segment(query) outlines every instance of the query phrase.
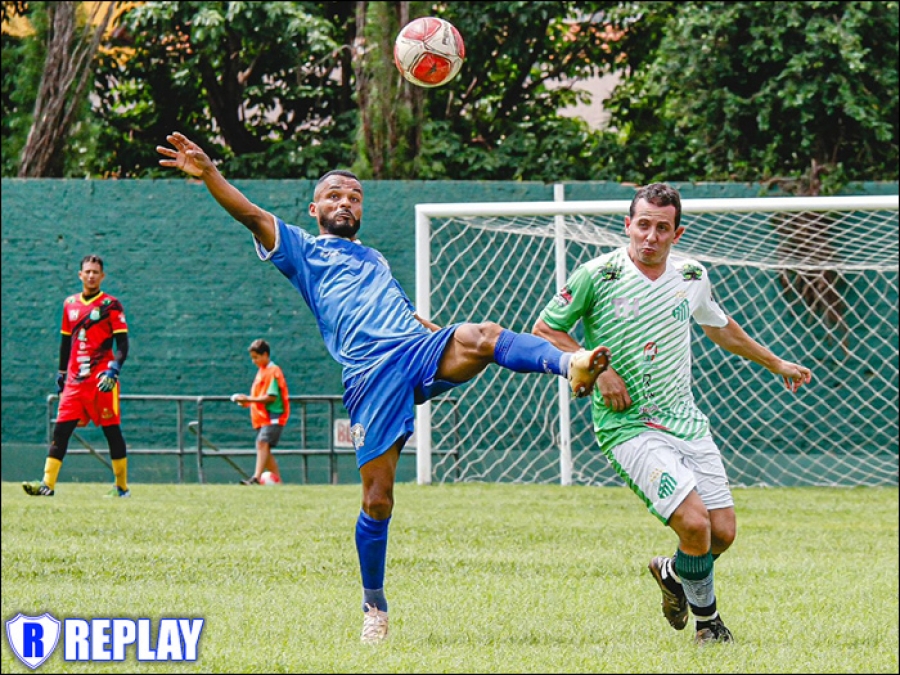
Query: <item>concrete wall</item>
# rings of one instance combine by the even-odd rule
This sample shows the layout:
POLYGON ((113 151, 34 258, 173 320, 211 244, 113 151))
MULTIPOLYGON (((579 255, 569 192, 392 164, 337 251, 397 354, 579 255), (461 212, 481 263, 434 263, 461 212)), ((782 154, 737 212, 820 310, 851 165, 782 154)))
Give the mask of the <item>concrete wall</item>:
MULTIPOLYGON (((122 393, 208 395, 247 391, 255 370, 247 355, 247 345, 258 336, 268 340, 294 394, 342 394, 339 367, 329 357, 308 309, 291 286, 270 264, 258 261, 249 234, 217 205, 200 182, 184 180, 130 181, 32 180, 4 179, 2 187, 2 480, 19 480, 39 477, 46 451, 45 400, 54 389, 62 299, 80 290, 78 263, 85 254, 96 253, 104 259, 107 276, 102 288, 123 301, 130 328, 131 351, 122 375, 122 393)), ((553 200, 553 186, 536 183, 370 181, 365 185, 366 204, 361 240, 383 252, 409 297, 414 297, 414 205, 423 202, 553 200)), ((307 208, 314 187, 311 181, 236 181, 249 199, 286 220, 316 232, 307 208)), ((633 187, 599 182, 567 185, 567 199, 626 199, 633 195, 633 187)), ((680 184, 684 198, 758 196, 757 185, 719 184, 680 184)), ((62 479, 107 480, 108 472, 92 457, 74 457, 67 461, 62 479)), ((165 467, 149 472, 150 459, 136 458, 134 462, 147 463, 149 476, 161 480, 173 480, 174 459, 164 458, 165 467)), ((897 184, 852 186, 847 193, 894 194, 897 184)), ((123 406, 126 441, 140 431, 129 427, 127 409, 123 406)), ((346 478, 355 480, 352 461, 346 478)), ((94 436, 105 449, 101 434, 94 436)), ((233 478, 233 469, 221 475, 233 478)))

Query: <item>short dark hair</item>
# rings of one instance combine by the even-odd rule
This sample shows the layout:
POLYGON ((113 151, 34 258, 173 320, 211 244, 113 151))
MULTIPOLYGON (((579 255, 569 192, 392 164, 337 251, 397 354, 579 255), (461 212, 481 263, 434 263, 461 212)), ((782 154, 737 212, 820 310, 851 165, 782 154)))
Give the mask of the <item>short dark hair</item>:
POLYGON ((361 183, 361 182, 357 176, 349 170, 335 169, 327 172, 319 178, 316 184, 316 191, 327 178, 335 175, 350 178, 361 183))
POLYGON ((89 262, 92 263, 98 263, 100 266, 102 272, 104 268, 103 261, 98 255, 90 254, 83 257, 80 264, 80 270, 83 269, 84 264, 89 262))
POLYGON ((655 206, 674 206, 676 210, 675 222, 674 225, 676 229, 680 226, 681 214, 681 200, 679 191, 667 184, 663 183, 654 183, 638 188, 631 203, 629 210, 629 217, 633 218, 637 202, 642 199, 655 206))
POLYGON ((261 339, 256 339, 249 345, 248 351, 254 352, 260 354, 270 354, 270 346, 265 340, 261 339))

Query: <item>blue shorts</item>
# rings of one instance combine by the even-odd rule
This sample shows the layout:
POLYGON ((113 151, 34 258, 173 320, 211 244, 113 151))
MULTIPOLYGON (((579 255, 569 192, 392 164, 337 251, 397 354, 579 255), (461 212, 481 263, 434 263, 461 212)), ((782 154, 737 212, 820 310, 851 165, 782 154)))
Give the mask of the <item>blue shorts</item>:
POLYGON ((350 415, 351 437, 355 448, 358 467, 385 453, 398 439, 407 440, 414 431, 415 406, 461 384, 434 379, 447 342, 460 324, 455 324, 431 333, 424 333, 411 339, 377 362, 365 372, 351 379, 345 386, 343 402, 350 415))

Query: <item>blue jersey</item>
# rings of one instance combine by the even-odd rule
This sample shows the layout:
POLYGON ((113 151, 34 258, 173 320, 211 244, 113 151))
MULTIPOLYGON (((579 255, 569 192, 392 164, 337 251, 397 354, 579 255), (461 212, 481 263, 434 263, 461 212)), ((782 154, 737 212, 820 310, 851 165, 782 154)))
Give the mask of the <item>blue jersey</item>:
POLYGON ((389 265, 382 254, 357 242, 330 235, 314 236, 303 230, 276 218, 276 242, 272 251, 268 251, 254 239, 258 255, 263 260, 270 260, 290 281, 303 297, 313 314, 329 353, 343 368, 344 383, 369 368, 414 337, 431 333, 414 316, 414 306, 392 274, 389 265))

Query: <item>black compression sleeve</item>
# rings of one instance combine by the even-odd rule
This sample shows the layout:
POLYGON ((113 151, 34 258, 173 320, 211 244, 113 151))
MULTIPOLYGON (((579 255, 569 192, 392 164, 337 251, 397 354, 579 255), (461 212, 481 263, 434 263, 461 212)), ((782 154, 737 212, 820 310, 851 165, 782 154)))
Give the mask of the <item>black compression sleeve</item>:
POLYGON ((72 336, 63 334, 61 337, 59 355, 59 372, 66 372, 70 355, 72 336))
POLYGON ((115 333, 116 345, 117 349, 115 353, 115 357, 120 367, 123 365, 127 357, 129 348, 129 341, 127 332, 115 333))

